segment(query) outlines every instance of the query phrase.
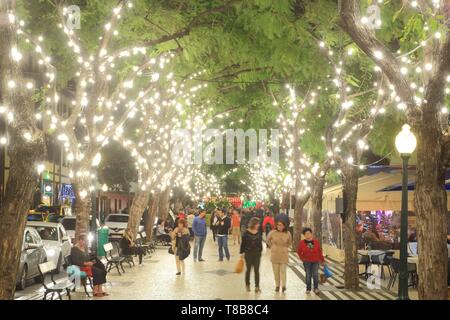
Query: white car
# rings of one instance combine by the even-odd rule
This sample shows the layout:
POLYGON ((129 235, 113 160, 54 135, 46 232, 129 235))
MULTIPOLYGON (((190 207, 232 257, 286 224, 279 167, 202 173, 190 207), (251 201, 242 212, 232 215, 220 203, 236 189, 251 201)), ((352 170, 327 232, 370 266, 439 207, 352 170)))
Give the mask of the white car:
MULTIPOLYGON (((124 229, 126 229, 128 225, 129 215, 127 214, 112 213, 107 216, 105 220, 105 224, 109 229, 109 235, 111 239, 118 239, 122 237, 124 229)), ((141 222, 138 231, 140 232, 144 230, 144 225, 142 220, 141 222)))
MULTIPOLYGON (((76 221, 76 217, 74 216, 64 216, 66 217, 62 218, 60 222, 64 227, 73 245, 75 242, 75 237, 76 221)), ((94 235, 90 232, 89 231, 88 238, 88 245, 90 248, 91 242, 94 238, 94 235)), ((98 219, 96 219, 96 226, 97 230, 100 228, 100 224, 98 219)))
POLYGON ((60 273, 59 272, 64 262, 64 256, 70 255, 71 247, 70 239, 66 232, 64 226, 60 223, 48 222, 28 221, 27 226, 35 229, 38 233, 42 240, 47 257, 47 261, 53 261, 56 266, 56 273, 60 273))

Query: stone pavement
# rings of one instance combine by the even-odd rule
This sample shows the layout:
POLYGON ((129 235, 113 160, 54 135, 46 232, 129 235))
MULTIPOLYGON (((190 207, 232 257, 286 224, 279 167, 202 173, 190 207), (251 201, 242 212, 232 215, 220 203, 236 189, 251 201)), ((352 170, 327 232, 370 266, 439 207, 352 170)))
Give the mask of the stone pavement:
MULTIPOLYGON (((302 265, 294 252, 290 256, 290 262, 287 271, 287 293, 275 293, 273 275, 270 259, 270 250, 264 248, 260 269, 261 281, 260 285, 262 292, 258 294, 246 292, 244 282, 244 272, 240 274, 234 273, 234 269, 239 257, 239 245, 233 245, 231 238, 229 242, 231 260, 219 262, 217 248, 210 233, 205 244, 203 256, 206 262, 194 262, 191 255, 185 262, 187 272, 180 276, 175 276, 176 270, 174 256, 169 254, 166 247, 160 247, 149 257, 144 259, 143 266, 137 266, 130 268, 125 264, 126 273, 120 276, 114 269, 108 275, 106 289, 110 296, 101 298, 87 298, 80 287, 71 297, 75 300, 93 299, 98 300, 156 300, 160 299, 175 300, 197 300, 216 299, 239 300, 271 299, 308 300, 380 300, 395 299, 395 292, 390 292, 383 288, 375 290, 369 290, 364 280, 360 280, 362 291, 352 292, 336 288, 343 284, 343 265, 329 261, 329 265, 334 274, 328 283, 320 287, 321 293, 317 295, 313 293, 306 295, 304 281, 305 273, 302 265)), ((29 294, 29 299, 42 299, 42 289, 38 289, 38 293, 29 294)), ((254 289, 253 274, 252 276, 252 289, 254 289)), ((27 299, 27 295, 20 298, 27 299)))

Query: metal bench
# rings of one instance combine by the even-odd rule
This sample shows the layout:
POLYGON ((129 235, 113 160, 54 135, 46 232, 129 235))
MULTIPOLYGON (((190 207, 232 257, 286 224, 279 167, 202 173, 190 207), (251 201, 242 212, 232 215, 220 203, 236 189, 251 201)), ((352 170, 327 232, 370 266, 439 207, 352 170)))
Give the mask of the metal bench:
POLYGON ((105 267, 108 273, 110 272, 113 267, 115 267, 120 275, 121 275, 121 270, 120 272, 119 265, 122 270, 123 274, 125 271, 123 267, 124 257, 122 257, 118 254, 113 254, 114 248, 113 249, 113 244, 110 242, 106 244, 104 244, 105 257, 107 261, 107 262, 105 267))
POLYGON ((145 243, 145 239, 142 233, 138 233, 136 237, 136 245, 142 248, 144 252, 144 255, 150 255, 153 250, 152 251, 152 247, 150 243, 145 243))
POLYGON ((134 261, 133 256, 132 254, 125 254, 124 255, 123 250, 121 247, 120 242, 116 242, 117 251, 119 254, 119 256, 123 258, 123 262, 127 263, 128 264, 130 268, 135 265, 134 261))
POLYGON ((156 244, 154 240, 149 238, 146 233, 147 232, 144 231, 140 232, 143 242, 149 245, 149 250, 152 254, 156 249, 156 244))
POLYGON ((62 300, 62 294, 65 290, 70 301, 71 297, 70 292, 75 286, 75 284, 67 279, 66 281, 57 283, 54 279, 53 276, 56 270, 56 264, 52 261, 48 262, 42 263, 38 265, 38 270, 41 275, 42 283, 45 289, 43 300, 46 300, 48 294, 50 293, 52 294, 51 299, 53 299, 54 294, 57 293, 60 300, 62 300), (47 284, 45 282, 46 274, 50 274, 51 282, 47 284))
MULTIPOLYGON (((90 296, 87 290, 87 282, 89 282, 89 286, 93 289, 92 280, 87 274, 85 277, 80 277, 80 283, 83 285, 85 293, 89 298, 90 296)), ((73 265, 72 262, 70 255, 64 257, 65 264, 67 268, 73 265)), ((74 287, 72 291, 75 292, 76 290, 76 285, 75 278, 72 282, 74 283, 74 287)))

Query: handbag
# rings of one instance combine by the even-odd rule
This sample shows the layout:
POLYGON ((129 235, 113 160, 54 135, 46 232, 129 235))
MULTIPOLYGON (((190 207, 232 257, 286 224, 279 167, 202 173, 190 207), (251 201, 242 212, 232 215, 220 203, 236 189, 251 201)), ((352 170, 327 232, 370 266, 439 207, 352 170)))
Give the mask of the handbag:
POLYGON ((243 271, 244 267, 244 259, 241 257, 238 261, 237 265, 236 263, 235 272, 237 273, 241 273, 243 271))
POLYGON ((88 277, 92 278, 93 276, 92 271, 92 267, 90 266, 84 266, 79 269, 84 272, 85 272, 88 277))
POLYGON ((168 253, 173 255, 174 253, 172 246, 170 246, 168 250, 168 253))

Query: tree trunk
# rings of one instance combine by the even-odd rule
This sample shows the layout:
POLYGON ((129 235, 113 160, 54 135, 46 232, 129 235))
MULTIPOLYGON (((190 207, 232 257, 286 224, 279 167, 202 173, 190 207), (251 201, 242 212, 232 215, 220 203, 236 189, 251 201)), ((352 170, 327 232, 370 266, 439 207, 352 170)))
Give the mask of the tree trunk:
POLYGON ((171 190, 170 188, 166 188, 165 190, 161 192, 161 195, 159 199, 158 210, 157 214, 158 218, 162 219, 163 220, 167 219, 168 215, 169 215, 170 195, 171 190))
POLYGON ((154 223, 157 212, 158 205, 160 194, 157 192, 152 195, 152 196, 150 200, 148 216, 149 216, 148 222, 145 226, 145 230, 147 237, 147 239, 151 239, 152 236, 154 223))
POLYGON ((351 290, 355 290, 359 288, 359 271, 357 251, 356 226, 356 206, 358 187, 358 169, 356 166, 344 165, 343 170, 343 175, 342 179, 343 187, 344 214, 342 215, 343 229, 343 242, 345 258, 344 274, 345 288, 351 290))
POLYGON ((319 241, 321 245, 323 241, 322 232, 322 211, 323 193, 325 182, 325 178, 317 178, 312 189, 311 198, 311 211, 313 232, 316 237, 319 241))
POLYGON ((16 285, 16 281, 22 247, 22 243, 26 220, 28 210, 29 210, 34 191, 38 178, 35 162, 42 150, 25 143, 18 146, 11 144, 7 150, 11 160, 9 173, 4 200, 1 207, 0 218, 0 300, 13 299, 16 285), (38 155, 35 151, 39 151, 38 155))
MULTIPOLYGON (((447 274, 448 254, 446 238, 447 238, 447 196, 445 188, 445 178, 446 168, 443 163, 442 156, 443 152, 441 144, 438 143, 440 134, 439 130, 434 130, 428 126, 424 126, 421 130, 416 130, 418 144, 417 147, 417 174, 414 197, 414 204, 417 218, 416 221, 417 226, 419 265, 418 271, 419 279, 419 299, 434 299, 446 300, 448 295, 447 286, 447 274)), ((438 123, 436 119, 424 122, 427 123, 438 123)))
POLYGON ((89 219, 91 207, 91 195, 89 191, 89 184, 87 180, 82 178, 75 178, 72 182, 74 193, 76 198, 75 201, 75 210, 76 222, 75 239, 77 239, 79 235, 83 234, 88 235, 90 228, 89 223, 89 219), (79 194, 82 192, 88 192, 84 197, 79 194))
POLYGON ((303 219, 304 207, 307 202, 309 198, 310 197, 302 196, 296 196, 295 200, 294 215, 294 225, 293 246, 293 251, 297 250, 299 242, 300 242, 301 238, 303 219))
MULTIPOLYGON (((9 143, 8 150, 10 161, 9 175, 6 183, 4 199, 0 208, 0 300, 13 299, 15 291, 17 274, 22 250, 22 243, 27 214, 38 179, 38 174, 36 168, 37 164, 44 159, 46 152, 44 136, 36 127, 34 118, 35 106, 31 96, 24 90, 23 85, 25 81, 18 65, 10 60, 11 48, 17 45, 17 37, 15 27, 6 23, 0 25, 0 40, 2 44, 0 48, 0 95, 2 99, 1 103, 7 105, 14 113, 14 122, 8 126, 9 143), (18 87, 12 90, 8 90, 8 83, 12 78, 17 83, 18 87), (32 140, 27 142, 24 138, 24 131, 32 134, 32 140)), ((4 14, 9 10, 15 14, 13 1, 0 1, 0 14, 4 14)))
POLYGON ((134 240, 137 234, 138 228, 144 211, 149 201, 150 195, 148 191, 139 190, 135 194, 130 210, 129 215, 128 228, 132 229, 133 235, 134 240))

